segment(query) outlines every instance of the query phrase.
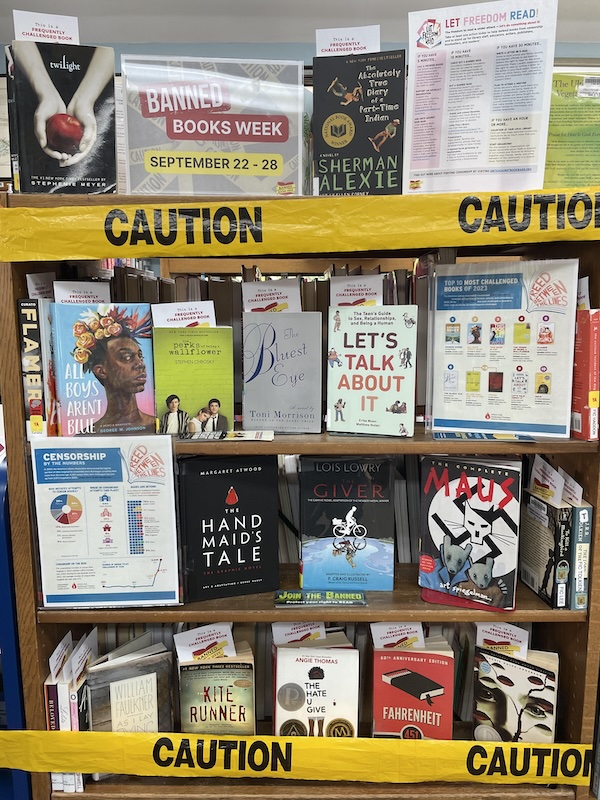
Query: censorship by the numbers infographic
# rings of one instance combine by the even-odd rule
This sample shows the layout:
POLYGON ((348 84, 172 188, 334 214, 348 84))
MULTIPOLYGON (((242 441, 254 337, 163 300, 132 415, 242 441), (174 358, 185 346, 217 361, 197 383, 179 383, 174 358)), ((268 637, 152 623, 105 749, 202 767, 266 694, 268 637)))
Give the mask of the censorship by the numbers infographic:
POLYGON ((81 440, 53 438, 31 441, 43 601, 45 607, 96 607, 175 604, 179 602, 179 588, 171 437, 128 437, 120 436, 81 440))
POLYGON ((303 89, 303 63, 298 61, 274 61, 123 55, 121 59, 125 99, 126 159, 126 191, 135 194, 203 195, 221 194, 302 195, 303 89))
POLYGON ((578 263, 576 259, 521 262, 497 262, 437 266, 433 286, 433 333, 431 343, 431 421, 433 431, 466 431, 497 434, 569 437, 578 263))

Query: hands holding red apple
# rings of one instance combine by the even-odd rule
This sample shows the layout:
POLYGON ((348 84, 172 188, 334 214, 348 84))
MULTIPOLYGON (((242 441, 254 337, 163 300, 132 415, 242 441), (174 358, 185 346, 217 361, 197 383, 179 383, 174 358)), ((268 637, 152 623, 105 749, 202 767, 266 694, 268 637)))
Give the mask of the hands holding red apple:
POLYGON ((73 155, 79 151, 79 147, 83 134, 83 127, 77 118, 65 113, 61 113, 52 115, 47 121, 46 126, 47 141, 48 145, 51 149, 70 155, 73 155))

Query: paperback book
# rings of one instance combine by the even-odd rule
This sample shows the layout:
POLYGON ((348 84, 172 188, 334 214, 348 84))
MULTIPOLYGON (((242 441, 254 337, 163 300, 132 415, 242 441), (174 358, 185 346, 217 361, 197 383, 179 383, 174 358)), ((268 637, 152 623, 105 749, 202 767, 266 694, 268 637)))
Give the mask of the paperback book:
POLYGON ((36 299, 20 299, 18 303, 18 311, 21 352, 21 365, 25 406, 25 415, 27 438, 30 439, 34 436, 51 436, 57 434, 56 390, 51 352, 51 333, 49 309, 50 300, 36 299))
POLYGON ((356 737, 358 733, 359 683, 359 652, 351 647, 308 647, 284 645, 276 648, 275 663, 274 709, 274 736, 341 737, 356 737))
POLYGON ((330 307, 327 352, 327 431, 340 433, 382 434, 392 436, 412 436, 414 432, 415 410, 415 368, 417 307, 410 306, 330 307))
POLYGON ((178 659, 180 728, 182 732, 209 735, 225 734, 236 736, 253 736, 255 732, 255 708, 254 693, 255 681, 253 652, 249 644, 245 641, 236 643, 236 655, 216 657, 207 659, 182 661, 178 659))
POLYGON ((185 434, 209 430, 206 424, 209 416, 218 410, 218 418, 215 422, 217 431, 226 431, 233 428, 234 404, 233 334, 231 327, 154 327, 153 338, 156 403, 159 422, 159 433, 185 434), (177 418, 176 425, 172 428, 169 424, 169 413, 176 413, 177 418), (212 401, 216 401, 217 406, 212 408, 212 401), (195 417, 198 424, 190 423, 195 417), (173 400, 177 400, 177 406, 173 407, 173 400))
POLYGON ((454 652, 446 641, 428 645, 425 639, 425 649, 373 649, 373 737, 397 737, 403 739, 453 739, 454 652))
POLYGON ((121 62, 124 85, 125 109, 127 193, 185 195, 273 195, 302 194, 303 62, 201 58, 184 56, 122 55, 121 62))
POLYGON ((182 556, 185 602, 271 591, 279 587, 278 548, 278 517, 277 460, 275 456, 233 457, 213 458, 204 456, 182 459, 179 482, 182 556))
POLYGON ((474 723, 474 739, 482 741, 515 742, 540 742, 548 744, 554 742, 557 709, 559 660, 558 653, 529 650, 526 659, 517 659, 500 652, 475 646, 474 723))
POLYGON ((571 422, 571 437, 593 441, 598 439, 600 418, 600 309, 585 309, 576 311, 576 331, 574 353, 571 422))
POLYGON ((154 400, 154 378, 152 356, 152 328, 149 304, 82 305, 53 303, 50 307, 52 332, 52 347, 58 408, 58 432, 60 436, 73 437, 82 434, 108 435, 115 434, 138 435, 156 433, 156 423, 154 400))
POLYGON ((549 502, 526 488, 524 492, 521 515, 520 579, 551 607, 571 609, 585 608, 587 601, 585 593, 585 575, 589 553, 585 548, 585 540, 589 544, 588 521, 584 523, 581 514, 591 520, 591 508, 589 504, 577 507, 577 533, 574 524, 575 507, 567 501, 549 502), (574 590, 579 584, 580 593, 574 590))
POLYGON ((301 587, 305 590, 369 590, 392 591, 394 579, 394 542, 393 469, 392 460, 386 457, 342 458, 337 459, 300 456, 301 587))
POLYGON ((17 40, 12 42, 11 50, 14 72, 11 89, 15 97, 10 107, 11 114, 16 115, 15 137, 11 137, 12 159, 17 171, 17 182, 20 192, 96 194, 116 192, 116 149, 114 97, 114 53, 113 48, 17 40))
POLYGON ((421 462, 421 495, 419 581, 422 599, 431 602, 494 610, 512 610, 515 606, 518 565, 521 483, 521 462, 487 459, 436 457, 424 456, 421 462))
POLYGON ((321 415, 322 333, 322 318, 320 312, 289 312, 282 314, 261 314, 246 311, 243 315, 243 381, 242 412, 244 429, 272 430, 276 433, 320 433, 322 425, 321 415))
POLYGON ((315 195, 379 195, 400 194, 402 190, 403 141, 406 55, 404 49, 369 54, 317 57, 313 59, 313 152, 315 195))

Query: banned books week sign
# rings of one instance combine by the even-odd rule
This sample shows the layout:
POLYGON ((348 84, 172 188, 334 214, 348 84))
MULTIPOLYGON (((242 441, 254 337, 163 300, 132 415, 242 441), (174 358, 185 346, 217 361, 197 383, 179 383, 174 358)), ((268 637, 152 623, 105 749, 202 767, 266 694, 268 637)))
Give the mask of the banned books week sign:
POLYGON ((416 783, 431 781, 467 781, 501 784, 519 783, 589 785, 593 759, 592 746, 559 744, 502 744, 440 740, 401 741, 389 739, 335 739, 303 737, 197 737, 172 733, 144 734, 84 732, 9 731, 0 733, 0 768, 16 768, 31 772, 61 771, 106 772, 152 776, 256 778, 280 778, 310 780, 416 783))
POLYGON ((429 248, 518 244, 528 242, 587 241, 600 239, 600 189, 593 187, 576 191, 553 191, 517 194, 444 194, 438 195, 349 197, 274 199, 250 197, 242 201, 225 200, 209 202, 199 197, 197 202, 157 204, 143 201, 133 204, 116 196, 102 206, 0 209, 0 259, 4 261, 193 256, 203 257, 305 253, 344 252, 422 248, 425 236, 429 248), (394 224, 383 228, 381 219, 394 219, 394 224))

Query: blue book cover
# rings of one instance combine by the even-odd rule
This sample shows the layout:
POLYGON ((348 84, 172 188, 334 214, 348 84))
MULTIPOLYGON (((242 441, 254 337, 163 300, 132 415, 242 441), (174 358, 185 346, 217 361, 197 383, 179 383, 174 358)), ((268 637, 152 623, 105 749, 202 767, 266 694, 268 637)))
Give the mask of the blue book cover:
POLYGON ((63 304, 53 303, 51 307, 52 340, 58 408, 58 433, 62 436, 74 436, 82 434, 116 435, 152 434, 156 431, 150 304, 63 304))
POLYGON ((302 558, 301 584, 303 589, 370 590, 392 591, 394 579, 394 517, 392 491, 392 460, 387 457, 363 458, 316 458, 303 456, 300 460, 302 558))

